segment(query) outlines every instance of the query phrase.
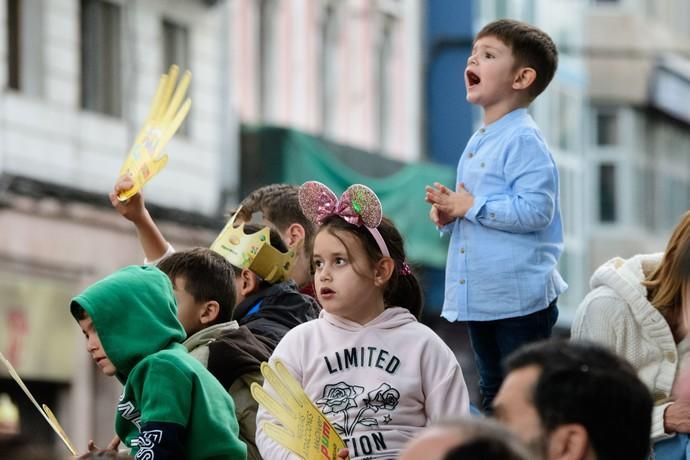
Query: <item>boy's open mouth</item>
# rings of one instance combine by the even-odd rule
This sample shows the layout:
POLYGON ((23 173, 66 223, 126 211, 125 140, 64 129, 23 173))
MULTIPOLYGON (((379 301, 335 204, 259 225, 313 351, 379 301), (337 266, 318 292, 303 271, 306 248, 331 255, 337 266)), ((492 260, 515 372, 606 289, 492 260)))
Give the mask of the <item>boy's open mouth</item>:
POLYGON ((481 80, 480 77, 470 70, 467 70, 466 73, 469 86, 473 86, 479 84, 481 80))

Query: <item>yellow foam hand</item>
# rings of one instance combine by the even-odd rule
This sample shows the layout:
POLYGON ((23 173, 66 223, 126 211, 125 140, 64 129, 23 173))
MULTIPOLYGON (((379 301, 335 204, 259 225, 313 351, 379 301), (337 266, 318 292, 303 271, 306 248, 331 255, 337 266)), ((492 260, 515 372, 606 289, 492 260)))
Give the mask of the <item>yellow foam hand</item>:
POLYGON ((251 391, 254 399, 279 421, 281 425, 263 421, 261 428, 269 437, 304 460, 336 460, 338 451, 346 447, 344 443, 331 424, 317 407, 308 397, 299 384, 292 376, 280 360, 275 360, 275 370, 267 363, 262 363, 261 371, 265 379, 276 392, 277 398, 272 397, 257 383, 252 384, 251 391))
POLYGON ((71 454, 75 457, 78 455, 76 449, 53 413, 47 405, 43 404, 41 408, 10 362, 0 352, 0 362, 2 362, 7 369, 10 375, 19 386, 48 423, 58 435, 71 454))
POLYGON ((131 176, 134 184, 132 188, 118 193, 118 200, 125 201, 140 191, 146 183, 160 171, 167 164, 168 158, 162 150, 179 128, 186 117, 191 107, 191 99, 187 98, 182 104, 191 80, 191 73, 186 71, 175 89, 179 70, 176 65, 172 65, 167 74, 162 75, 147 117, 131 148, 125 161, 120 171, 120 176, 127 175, 131 176))

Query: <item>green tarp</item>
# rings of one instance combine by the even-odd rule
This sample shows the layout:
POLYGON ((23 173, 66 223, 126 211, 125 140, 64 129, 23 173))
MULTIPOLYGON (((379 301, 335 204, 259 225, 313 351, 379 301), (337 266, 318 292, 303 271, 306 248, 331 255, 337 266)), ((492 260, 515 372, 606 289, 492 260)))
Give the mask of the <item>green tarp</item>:
POLYGON ((317 180, 329 186, 338 196, 352 183, 361 183, 370 187, 377 193, 383 205, 384 214, 393 220, 405 238, 408 257, 413 263, 435 268, 444 268, 448 241, 439 237, 439 233, 428 218, 429 206, 424 200, 424 186, 438 181, 452 187, 456 175, 452 168, 426 163, 400 163, 362 151, 332 144, 298 131, 282 128, 264 127, 258 128, 242 127, 242 189, 243 194, 264 184, 280 182, 299 184, 309 180, 317 180))

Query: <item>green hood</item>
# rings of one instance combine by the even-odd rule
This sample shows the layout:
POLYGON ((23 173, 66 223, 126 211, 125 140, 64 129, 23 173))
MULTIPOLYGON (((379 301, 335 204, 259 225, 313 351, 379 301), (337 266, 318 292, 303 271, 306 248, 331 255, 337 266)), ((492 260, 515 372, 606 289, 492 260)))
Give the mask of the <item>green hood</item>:
POLYGON ((71 301, 84 309, 91 318, 106 354, 117 370, 117 377, 124 383, 132 369, 144 358, 154 353, 168 348, 177 343, 182 343, 186 336, 183 328, 177 318, 177 306, 170 280, 163 272, 152 266, 129 266, 114 273, 90 286, 71 301))

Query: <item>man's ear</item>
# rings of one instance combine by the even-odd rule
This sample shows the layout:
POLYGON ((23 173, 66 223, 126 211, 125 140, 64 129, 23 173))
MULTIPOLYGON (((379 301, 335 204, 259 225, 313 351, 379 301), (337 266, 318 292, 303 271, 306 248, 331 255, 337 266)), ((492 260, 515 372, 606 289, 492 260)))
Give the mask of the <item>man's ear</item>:
POLYGON ((551 432, 548 441, 548 453, 547 458, 551 459, 566 460, 578 460, 587 458, 587 453, 591 450, 588 433, 582 424, 563 424, 551 432))
POLYGON ((202 325, 213 323, 218 317, 220 307, 218 301, 208 301, 204 303, 199 320, 202 325))
POLYGON ((395 269, 395 261, 390 257, 383 257, 375 264, 374 271, 374 280, 375 286, 380 287, 384 286, 390 279, 395 269))
POLYGON ((524 90, 528 88, 535 81, 537 76, 536 72, 533 68, 529 67, 520 67, 515 75, 513 83, 512 88, 516 90, 524 90))
POLYGON ((256 291, 258 287, 259 283, 258 277, 251 270, 244 268, 240 275, 241 280, 240 293, 242 297, 246 297, 256 291))
POLYGON ((288 247, 292 248, 296 246, 300 242, 304 241, 306 233, 304 228, 301 224, 297 223, 291 223, 288 227, 281 235, 288 247))

